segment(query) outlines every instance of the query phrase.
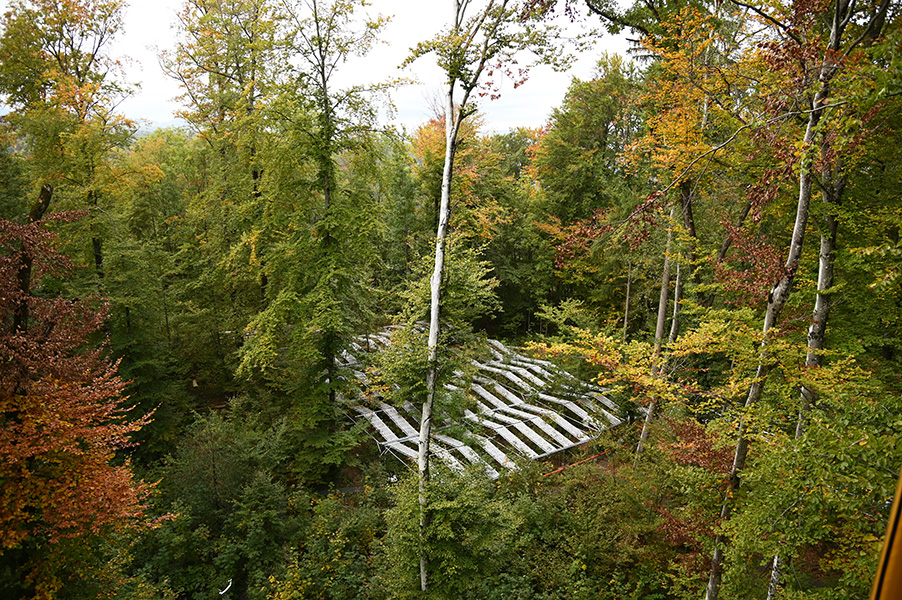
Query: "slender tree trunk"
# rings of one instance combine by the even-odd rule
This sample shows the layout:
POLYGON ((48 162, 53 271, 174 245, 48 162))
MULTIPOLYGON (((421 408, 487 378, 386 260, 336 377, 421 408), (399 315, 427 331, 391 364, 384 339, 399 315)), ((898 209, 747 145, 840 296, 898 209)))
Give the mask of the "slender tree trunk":
MULTIPOLYGON (((430 315, 428 345, 428 363, 426 383, 427 393, 422 409, 418 445, 418 467, 420 518, 420 538, 423 543, 429 522, 426 488, 430 478, 430 442, 433 414, 433 408, 438 376, 438 367, 437 354, 440 329, 441 287, 444 264, 444 253, 449 215, 451 183, 460 115, 455 115, 453 94, 454 88, 453 84, 449 86, 446 101, 446 144, 436 242, 434 268, 430 281, 430 315)), ((428 557, 423 546, 420 557, 420 568, 421 590, 425 593, 428 589, 428 557)))
MULTIPOLYGON (((100 280, 104 279, 105 274, 103 268, 103 259, 104 261, 102 239, 92 223, 92 230, 94 230, 94 234, 92 237, 92 248, 96 274, 100 280)), ((89 205, 96 209, 98 204, 96 193, 92 190, 88 192, 88 197, 89 205)))
MULTIPOLYGON (((825 167, 823 174, 824 200, 825 214, 823 220, 820 241, 817 293, 807 336, 806 368, 810 369, 820 367, 822 360, 822 351, 825 346, 825 335, 832 304, 832 295, 830 291, 833 286, 836 244, 838 228, 837 218, 834 212, 835 208, 841 205, 843 192, 845 187, 845 177, 839 177, 832 181, 828 171, 825 167)), ((796 439, 804 433, 806 414, 815 400, 814 391, 803 385, 801 391, 801 405, 796 432, 796 439)))
MULTIPOLYGON (((725 237, 715 259, 714 263, 722 263, 725 259, 728 252, 732 244, 732 237, 729 232, 725 237)), ((748 200, 736 221, 735 228, 741 227, 751 210, 752 206, 752 200, 748 200)), ((705 308, 711 308, 714 304, 717 292, 713 291, 705 297, 703 301, 705 308)))
MULTIPOLYGON (((732 237, 728 234, 724 239, 716 257, 716 262, 722 262, 726 257, 728 251, 732 244, 732 237)), ((744 206, 736 222, 735 226, 737 229, 742 226, 744 222, 751 210, 753 202, 749 199, 744 206)))
MULTIPOLYGON (((818 126, 825 112, 831 90, 831 80, 841 67, 837 60, 842 56, 841 52, 845 28, 851 22, 856 6, 853 0, 835 0, 830 25, 830 35, 824 57, 816 71, 819 87, 812 100, 805 133, 803 138, 799 182, 799 192, 795 223, 783 276, 770 292, 763 328, 763 337, 756 376, 750 386, 745 406, 756 404, 761 398, 766 378, 772 368, 767 347, 769 340, 768 334, 776 323, 789 297, 801 257, 805 229, 809 213, 812 190, 813 157, 811 149, 814 145, 818 126)), ((721 509, 721 522, 729 517, 732 508, 731 500, 741 483, 741 471, 745 465, 748 449, 747 424, 741 420, 730 478, 730 486, 721 509)), ((710 577, 706 591, 706 600, 717 600, 722 576, 724 546, 727 540, 723 533, 715 537, 715 549, 710 577)), ((890 2, 883 0, 876 10, 868 16, 868 22, 864 28, 865 34, 858 42, 877 39, 883 26, 890 2)), ((823 324, 825 328, 827 311, 824 315, 823 324)), ((832 257, 832 252, 828 252, 827 256, 832 257)), ((832 271, 832 258, 829 261, 832 271)))
MULTIPOLYGON (((429 565, 425 542, 430 517, 426 495, 430 474, 430 442, 435 396, 438 385, 438 346, 440 326, 441 289, 445 255, 445 243, 449 219, 451 184, 458 137, 461 123, 471 112, 468 106, 469 97, 478 85, 480 77, 493 55, 489 50, 489 40, 496 35, 504 20, 511 17, 507 9, 509 0, 501 0, 496 4, 490 3, 461 40, 459 59, 464 63, 471 60, 465 69, 446 67, 447 83, 445 114, 446 139, 445 158, 439 207, 434 268, 430 281, 431 294, 426 385, 426 396, 422 409, 418 445, 418 462, 420 521, 420 570, 421 590, 426 593, 429 583, 429 565), (460 85, 460 110, 455 111, 455 90, 460 85), (473 41, 481 29, 487 38, 474 46, 473 41)), ((455 34, 460 34, 469 4, 469 0, 454 0, 451 31, 455 34)))
MULTIPOLYGON (((653 352, 653 375, 659 375, 659 370, 656 364, 661 352, 665 331, 670 282, 670 256, 673 237, 672 225, 668 230, 668 234, 665 252, 664 264, 662 269, 661 286, 659 296, 659 302, 655 335, 655 344, 653 352)), ((654 412, 657 402, 657 398, 652 398, 647 408, 646 414, 636 451, 634 462, 634 467, 638 466, 639 458, 643 451, 648 435, 648 431, 654 417, 654 412)), ((675 217, 676 206, 674 205, 670 212, 670 218, 671 224, 675 217)))
MULTIPOLYGON (((322 249, 326 257, 326 267, 329 271, 327 294, 335 294, 333 259, 340 245, 333 235, 334 222, 332 217, 333 207, 333 193, 336 187, 335 168, 333 158, 335 151, 334 143, 336 130, 329 84, 330 78, 326 50, 320 46, 314 53, 316 57, 316 75, 318 88, 315 92, 319 106, 318 122, 320 127, 318 145, 319 177, 322 185, 323 205, 322 249)), ((328 382, 328 398, 330 406, 334 406, 337 398, 336 386, 338 366, 337 357, 340 345, 340 335, 334 326, 324 327, 321 347, 323 352, 328 382)), ((316 0, 310 6, 317 37, 321 38, 324 34, 321 28, 321 16, 316 0)), ((255 195, 257 191, 255 179, 255 195)))
POLYGON ((167 342, 170 347, 172 343, 170 321, 168 307, 167 296, 167 292, 166 288, 161 279, 161 294, 162 304, 164 315, 164 319, 165 327, 167 338, 167 342))
MULTIPOLYGON (((17 280, 19 297, 13 320, 13 331, 24 334, 27 330, 29 317, 29 305, 28 301, 31 291, 31 283, 33 263, 33 256, 23 244, 21 259, 17 273, 17 280)), ((32 207, 29 214, 29 223, 35 223, 41 220, 49 207, 53 194, 53 187, 48 184, 44 184, 39 193, 38 201, 32 207)))
MULTIPOLYGON (((801 258, 805 231, 809 214, 812 191, 812 179, 813 157, 811 150, 815 142, 817 127, 823 115, 830 92, 830 82, 837 69, 829 56, 824 59, 818 74, 820 86, 813 99, 803 140, 799 180, 799 190, 795 222, 783 276, 773 287, 769 295, 763 327, 764 336, 760 347, 759 362, 754 379, 750 386, 744 406, 749 407, 758 403, 762 395, 766 379, 773 366, 768 352, 769 334, 776 323, 790 295, 801 258)), ((741 472, 745 466, 748 450, 747 423, 742 419, 739 426, 739 438, 736 445, 733 464, 731 469, 729 490, 723 502, 720 517, 721 523, 729 518, 732 508, 732 499, 741 482, 741 472)), ((724 534, 718 534, 715 538, 711 572, 706 590, 706 600, 717 600, 722 576, 724 547, 728 540, 724 534)), ((841 31, 834 29, 831 36, 831 50, 836 51, 841 31)), ((840 18, 834 19, 834 27, 839 27, 840 18)), ((846 0, 837 0, 838 5, 846 0)), ((837 14, 841 9, 837 5, 837 14)))
MULTIPOLYGON (((833 286, 836 242, 837 238, 838 224, 836 216, 833 212, 833 208, 840 205, 845 184, 845 177, 839 177, 834 181, 828 168, 824 167, 822 175, 822 183, 824 190, 824 216, 820 240, 817 295, 807 336, 806 369, 820 367, 822 360, 821 352, 824 348, 826 329, 832 304, 830 290, 833 286)), ((804 433, 806 415, 816 399, 815 391, 803 385, 800 391, 801 402, 794 439, 799 440, 804 433)), ((779 556, 775 554, 768 592, 767 600, 774 600, 777 595, 781 572, 779 556)), ((827 154, 826 142, 822 148, 822 156, 827 154)))
MULTIPOLYGON (((825 334, 831 308, 831 295, 829 291, 833 284, 834 258, 837 230, 837 224, 835 216, 830 215, 825 218, 827 229, 821 237, 819 259, 818 290, 811 322, 807 335, 808 345, 805 364, 807 368, 815 368, 821 365, 821 352, 824 348, 825 334)), ((802 386, 801 391, 802 406, 800 410, 796 433, 797 438, 803 434, 805 426, 805 416, 815 400, 815 392, 806 386, 802 386)))
MULTIPOLYGON (((670 258, 673 239, 673 231, 672 226, 668 230, 667 243, 666 241, 664 262, 662 270, 661 285, 659 296, 659 301, 655 334, 655 343, 654 352, 655 356, 659 355, 664 340, 669 296, 669 292, 671 277, 671 263, 670 258)), ((670 220, 672 224, 675 215, 676 207, 672 206, 670 213, 670 220)))
POLYGON ((668 338, 668 343, 673 344, 676 340, 679 334, 680 327, 682 295, 685 276, 685 269, 683 269, 681 263, 677 263, 677 273, 674 288, 673 310, 671 324, 671 329, 668 338))
POLYGON ((102 241, 99 236, 96 236, 92 238, 92 247, 96 273, 99 279, 104 279, 102 241))
MULTIPOLYGON (((835 215, 828 213, 824 219, 825 230, 821 234, 819 258, 818 289, 811 323, 808 330, 808 348, 806 354, 806 368, 815 368, 821 365, 821 351, 824 347, 825 333, 831 305, 829 290, 833 284, 834 263, 837 232, 837 221, 835 215)), ((806 415, 815 400, 815 392, 803 385, 800 391, 801 402, 794 439, 800 439, 804 433, 806 415)), ((779 555, 773 557, 771 576, 766 600, 774 600, 777 596, 781 573, 781 561, 779 555)))
POLYGON ((631 260, 628 264, 628 273, 626 290, 626 294, 624 314, 623 335, 623 341, 627 341, 627 334, 629 319, 629 311, 631 290, 632 274, 632 263, 631 260))
POLYGON ((772 565, 770 581, 768 587, 767 600, 773 600, 776 598, 780 579, 780 575, 782 563, 779 556, 775 555, 772 562, 772 565))
POLYGON ((698 236, 696 230, 692 204, 694 196, 692 189, 692 180, 686 179, 680 183, 679 189, 681 209, 681 213, 684 229, 691 240, 684 252, 684 261, 686 268, 691 270, 693 281, 696 285, 702 285, 701 274, 695 267, 696 263, 695 248, 698 241, 698 236))

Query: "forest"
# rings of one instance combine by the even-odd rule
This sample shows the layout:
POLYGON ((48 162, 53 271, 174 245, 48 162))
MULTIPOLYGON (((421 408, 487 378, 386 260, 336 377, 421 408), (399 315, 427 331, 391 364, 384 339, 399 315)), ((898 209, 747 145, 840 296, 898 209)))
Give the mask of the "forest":
POLYGON ((381 108, 400 83, 360 85, 339 78, 348 61, 373 49, 387 22, 367 0, 186 0, 177 17, 178 42, 160 54, 160 66, 180 84, 183 127, 146 130, 117 110, 131 90, 110 47, 121 31, 125 0, 9 0, 0 28, 0 461, 0 598, 144 600, 449 599, 854 599, 868 596, 902 460, 902 7, 896 0, 457 0, 441 1, 447 28, 411 49, 408 61, 432 61, 447 78, 435 115, 411 132, 386 121, 381 108), (453 429, 476 401, 461 391, 491 338, 603 388, 624 422, 565 452, 517 463, 494 478, 479 469, 451 470, 435 459, 437 432, 453 429), (566 72, 574 45, 592 48, 606 31, 629 36, 629 55, 599 53, 593 77, 573 80, 544 127, 495 132, 479 110, 541 63, 566 72), (376 400, 416 410, 417 460, 384 454, 352 408, 376 400), (390 332, 391 342, 365 354, 366 385, 341 359, 374 332, 390 332), (584 22, 579 39, 563 37, 554 17, 584 22))

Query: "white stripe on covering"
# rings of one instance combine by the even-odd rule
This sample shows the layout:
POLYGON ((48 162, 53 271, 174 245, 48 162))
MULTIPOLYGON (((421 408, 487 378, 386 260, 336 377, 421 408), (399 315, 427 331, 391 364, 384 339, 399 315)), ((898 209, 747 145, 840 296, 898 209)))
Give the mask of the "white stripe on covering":
POLYGON ((526 368, 502 362, 494 361, 487 364, 491 366, 504 369, 504 368, 509 369, 522 378, 541 388, 545 388, 548 384, 537 377, 526 368))
POLYGON ((490 440, 482 436, 474 435, 474 438, 478 441, 485 451, 503 467, 512 470, 516 469, 516 464, 512 461, 490 440))
POLYGON ((476 361, 471 361, 471 364, 483 370, 501 375, 513 382, 519 387, 527 391, 533 391, 533 387, 524 381, 515 374, 507 370, 501 369, 483 364, 476 361))
MULTIPOLYGON (((499 473, 489 465, 469 446, 458 440, 445 435, 437 434, 434 438, 451 447, 459 452, 473 464, 482 466, 490 478, 495 479, 499 478, 499 473)), ((507 460, 506 455, 503 459, 507 460)))
POLYGON ((403 431, 406 436, 418 436, 419 432, 393 407, 385 403, 380 403, 380 407, 399 428, 403 431))
POLYGON ((512 426, 524 435, 533 443, 543 451, 547 453, 554 452, 557 448, 551 444, 526 424, 522 419, 510 417, 502 412, 491 409, 481 402, 477 402, 480 412, 488 417, 495 419, 512 426))
POLYGON ((486 426, 492 429, 514 447, 517 451, 531 459, 538 458, 538 454, 521 440, 504 425, 485 419, 479 417, 467 409, 465 412, 465 418, 486 426))
POLYGON ((392 450, 395 450, 411 459, 416 460, 418 459, 418 450, 411 448, 404 443, 399 441, 394 442, 388 442, 384 444, 387 447, 392 450))
POLYGON ((586 425, 595 429, 599 429, 597 424, 586 411, 571 401, 565 400, 545 394, 541 393, 538 395, 539 399, 565 406, 580 418, 586 425))
POLYGON ((448 467, 457 472, 461 473, 465 471, 464 465, 459 461, 446 449, 438 445, 433 442, 430 446, 430 451, 440 458, 448 467))
POLYGON ((383 438, 388 442, 396 441, 400 439, 382 420, 374 411, 364 407, 356 407, 355 410, 365 418, 369 422, 373 425, 383 438))

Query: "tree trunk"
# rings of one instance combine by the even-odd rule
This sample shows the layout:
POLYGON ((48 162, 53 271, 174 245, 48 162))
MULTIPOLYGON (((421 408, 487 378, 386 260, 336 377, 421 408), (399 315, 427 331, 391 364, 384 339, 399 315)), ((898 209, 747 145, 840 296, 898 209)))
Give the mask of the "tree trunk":
MULTIPOLYGON (((745 406, 756 404, 761 398, 766 378, 772 368, 767 351, 770 330, 774 327, 789 296, 800 261, 811 199, 813 158, 811 150, 814 144, 818 125, 825 112, 831 89, 831 81, 840 68, 844 30, 852 20, 856 6, 853 0, 835 0, 830 23, 830 36, 821 64, 815 71, 820 85, 812 100, 802 146, 796 219, 783 276, 770 292, 765 317, 759 362, 755 378, 750 386, 745 406)), ((721 509, 721 521, 725 521, 731 513, 731 499, 741 484, 740 474, 745 465, 748 450, 747 425, 741 420, 730 478, 730 486, 721 509)), ((727 539, 722 533, 715 537, 715 550, 705 600, 717 600, 723 568, 723 549, 727 539)), ((883 26, 890 1, 882 0, 876 11, 869 13, 864 35, 852 45, 877 38, 883 26)), ((816 328, 815 337, 822 337, 830 302, 825 302, 827 312, 823 313, 823 322, 816 328)), ((829 277, 832 281, 832 252, 827 252, 825 262, 831 266, 829 277)), ((827 238, 835 238, 832 228, 828 228, 827 238)))
MULTIPOLYGON (((665 248, 664 264, 663 265, 655 334, 654 356, 659 356, 665 333, 668 300, 669 298, 670 276, 671 270, 670 259, 673 237, 672 225, 668 230, 667 242, 665 248)), ((670 220, 672 224, 675 215, 676 206, 672 206, 670 213, 670 220)))
MULTIPOLYGON (((653 376, 659 373, 656 363, 660 355, 665 331, 670 282, 670 255, 673 236, 672 224, 668 232, 661 282, 655 337, 655 344, 653 352, 653 376)), ((657 402, 657 398, 652 398, 648 406, 639 441, 637 445, 634 467, 638 467, 638 462, 648 436, 648 430, 653 420, 654 412, 657 402)), ((670 218, 671 224, 675 217, 676 206, 673 205, 670 212, 670 218)))
MULTIPOLYGON (((425 537, 425 531, 429 524, 426 490, 430 477, 429 450, 432 425, 433 410, 438 374, 437 354, 440 329, 441 287, 444 264, 444 253, 449 215, 451 183, 460 115, 455 115, 453 94, 454 89, 453 82, 447 91, 445 124, 446 128, 446 143, 435 253, 434 269, 430 281, 430 315, 428 345, 428 365, 426 382, 427 394, 422 409, 418 445, 418 467, 420 518, 420 531, 421 545, 425 537)), ((420 568, 421 590, 425 593, 428 589, 428 557, 423 546, 420 557, 420 568)))
POLYGON ((450 198, 454 161, 461 123, 473 111, 468 105, 469 97, 477 87, 480 77, 493 55, 489 50, 488 40, 484 40, 474 47, 472 43, 481 29, 487 37, 495 35, 506 20, 513 15, 507 10, 508 0, 502 0, 485 8, 480 18, 476 18, 465 36, 460 36, 469 2, 465 0, 453 0, 452 31, 461 41, 459 59, 463 62, 471 61, 461 70, 446 65, 447 85, 445 113, 446 141, 445 156, 438 219, 434 269, 430 281, 431 294, 426 385, 426 396, 422 409, 418 446, 418 464, 420 523, 420 570, 421 590, 426 593, 429 584, 428 557, 425 544, 426 534, 430 519, 426 493, 430 475, 430 440, 436 390, 438 386, 438 364, 437 357, 440 326, 441 288, 444 264, 444 251, 450 211, 450 198), (460 85, 460 109, 455 112, 455 89, 460 85))
POLYGON ((677 273, 674 288, 674 292, 673 309, 670 333, 668 337, 668 343, 673 344, 676 340, 679 334, 680 324, 682 295, 685 278, 685 271, 680 263, 677 263, 677 273))
MULTIPOLYGON (((805 231, 809 214, 812 189, 812 176, 813 158, 811 150, 815 141, 818 125, 823 115, 830 92, 830 82, 838 67, 832 61, 833 54, 838 48, 843 26, 839 14, 846 11, 840 6, 845 0, 837 0, 837 14, 833 21, 834 29, 831 33, 830 50, 821 65, 818 75, 820 86, 813 99, 803 140, 799 180, 799 191, 795 221, 783 277, 774 285, 769 295, 763 327, 764 336, 760 347, 759 362, 754 379, 750 386, 744 406, 748 407, 758 403, 762 395, 766 379, 772 367, 768 349, 769 333, 776 323, 790 295, 801 258, 805 231)), ((741 483, 741 471, 745 466, 748 449, 747 424, 743 419, 739 426, 739 438, 736 445, 727 494, 722 505, 720 516, 721 523, 729 518, 732 508, 731 500, 741 483)), ((705 600, 717 600, 722 576, 724 546, 728 540, 722 532, 715 537, 715 549, 705 600)))
POLYGON ((630 260, 628 264, 628 273, 626 291, 626 295, 624 313, 623 336, 623 341, 627 341, 627 334, 629 318, 629 312, 631 288, 632 276, 632 264, 630 260))
MULTIPOLYGON (((33 261, 32 255, 23 244, 21 260, 17 273, 17 278, 19 297, 13 320, 13 331, 25 334, 28 328, 29 310, 28 297, 30 296, 33 261)), ((29 214, 29 223, 35 223, 41 220, 49 207, 53 193, 53 186, 46 184, 41 187, 38 200, 32 207, 29 214)))
POLYGON ((104 279, 103 260, 103 256, 102 239, 98 236, 94 236, 92 239, 92 247, 96 273, 99 279, 104 279))
MULTIPOLYGON (((835 253, 838 225, 837 219, 833 211, 835 207, 840 205, 846 181, 845 176, 837 177, 834 181, 830 170, 825 166, 822 173, 822 183, 824 191, 824 217, 820 240, 818 282, 815 304, 807 336, 806 369, 818 368, 822 361, 821 351, 824 347, 826 329, 832 304, 830 289, 833 285, 834 276, 835 253)), ((795 440, 800 439, 804 433, 806 415, 816 399, 815 392, 806 386, 802 386, 800 392, 801 401, 795 434, 795 440)), ((780 556, 774 556, 773 565, 767 600, 775 600, 780 579, 780 556)), ((822 156, 827 154, 827 143, 822 144, 822 156)))
POLYGON ((693 281, 696 285, 702 285, 701 274, 696 267, 696 263, 695 248, 698 242, 698 238, 695 225, 692 204, 693 199, 692 184, 692 180, 686 179, 680 183, 679 189, 682 221, 687 234, 690 238, 690 242, 684 252, 684 260, 685 266, 691 270, 693 281))
MULTIPOLYGON (((715 259, 714 263, 722 263, 725 259, 728 252, 732 244, 732 237, 729 232, 725 237, 715 259)), ((736 221, 735 228, 741 227, 751 210, 753 204, 752 200, 748 200, 736 221)), ((709 309, 713 307, 716 297, 716 292, 712 290, 703 300, 704 307, 709 309)))
MULTIPOLYGON (((103 246, 102 239, 97 231, 97 227, 95 226, 96 216, 93 216, 91 228, 93 233, 91 242, 96 274, 99 280, 103 280, 105 276, 103 268, 103 246)), ((95 209, 99 208, 96 194, 92 189, 88 193, 88 205, 95 209)), ((93 175, 94 170, 92 167, 91 171, 93 175)))
MULTIPOLYGON (((824 208, 825 212, 820 241, 817 293, 811 323, 808 327, 806 360, 805 364, 808 369, 819 367, 822 361, 821 352, 825 346, 825 335, 832 304, 832 295, 830 290, 833 286, 836 243, 837 239, 838 224, 834 209, 841 205, 843 192, 845 187, 845 177, 839 177, 832 182, 829 171, 825 168, 822 176, 824 191, 824 208)), ((802 385, 801 392, 801 404, 795 438, 801 437, 805 427, 805 415, 815 400, 814 391, 802 385)))
POLYGON ((777 589, 779 584, 781 567, 782 563, 778 555, 775 555, 772 562, 771 575, 767 595, 767 600, 775 600, 777 593, 777 589))

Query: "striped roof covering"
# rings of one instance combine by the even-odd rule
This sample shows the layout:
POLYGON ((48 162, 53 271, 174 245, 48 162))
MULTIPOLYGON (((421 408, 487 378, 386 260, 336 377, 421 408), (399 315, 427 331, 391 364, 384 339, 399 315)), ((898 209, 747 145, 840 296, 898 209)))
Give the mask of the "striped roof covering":
MULTIPOLYGON (((491 478, 497 478, 502 471, 515 469, 517 459, 540 459, 591 440, 603 430, 621 423, 619 408, 603 394, 603 388, 583 383, 549 362, 525 356, 494 340, 488 340, 491 361, 472 363, 476 370, 467 394, 473 403, 451 435, 451 423, 437 415, 431 446, 432 453, 451 469, 462 471, 469 465, 480 465, 491 478)), ((374 403, 352 407, 352 417, 368 422, 381 449, 402 458, 417 460, 420 407, 408 403, 400 407, 391 406, 377 397, 374 403)), ((364 347, 382 346, 390 343, 390 330, 360 338, 353 351, 364 351, 364 347)), ((343 361, 366 386, 367 378, 354 355, 347 353, 343 361)), ((447 383, 446 390, 459 391, 459 387, 447 383)))

